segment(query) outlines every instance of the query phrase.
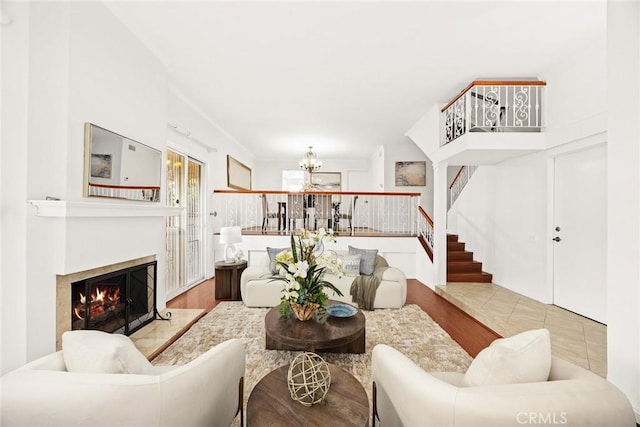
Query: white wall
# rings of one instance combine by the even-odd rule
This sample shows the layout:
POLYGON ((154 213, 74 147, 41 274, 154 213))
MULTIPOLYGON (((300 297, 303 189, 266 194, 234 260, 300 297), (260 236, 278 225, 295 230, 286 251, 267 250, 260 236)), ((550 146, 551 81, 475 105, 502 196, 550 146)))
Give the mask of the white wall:
POLYGON ((135 143, 128 139, 123 139, 121 148, 122 158, 121 169, 120 173, 121 177, 121 185, 130 186, 158 186, 161 182, 161 172, 164 167, 161 152, 139 143, 135 143))
POLYGON ((7 191, 2 198, 3 223, 11 232, 3 236, 4 240, 2 279, 2 368, 3 372, 45 352, 47 337, 55 345, 55 319, 53 315, 55 290, 53 230, 37 220, 25 201, 37 191, 38 183, 48 178, 47 195, 64 193, 65 182, 66 148, 58 149, 55 143, 67 140, 66 127, 66 115, 59 113, 67 109, 67 83, 59 78, 67 73, 68 53, 66 47, 69 18, 67 9, 53 6, 36 7, 30 4, 3 4, 4 9, 13 19, 13 24, 2 28, 3 81, 3 147, 11 147, 11 165, 3 171, 2 184, 7 191), (47 69, 50 76, 34 75, 37 69, 47 69), (47 103, 47 108, 35 102, 37 94, 47 103), (31 178, 30 170, 38 170, 40 174, 31 178), (31 47, 42 54, 34 55, 31 47))
POLYGON ((440 146, 440 110, 445 104, 432 106, 407 132, 406 135, 414 141, 423 152, 429 155, 439 150, 440 146))
POLYGON ((546 241, 551 224, 544 219, 549 217, 538 205, 548 208, 552 200, 550 192, 544 194, 546 185, 544 159, 562 151, 581 148, 598 139, 607 139, 608 153, 607 336, 608 379, 621 388, 629 398, 636 412, 636 419, 640 420, 640 250, 640 124, 640 5, 636 2, 607 2, 607 42, 603 37, 595 40, 541 76, 547 83, 548 140, 550 149, 547 154, 527 156, 491 167, 483 166, 478 169, 452 210, 450 226, 461 230, 462 240, 473 242, 471 250, 478 251, 478 259, 486 263, 486 270, 492 272, 496 283, 544 302, 550 302, 551 285, 540 273, 552 267, 539 256, 550 252, 546 241), (508 249, 501 239, 509 236, 508 249), (489 237, 485 243, 479 243, 482 236, 489 237), (499 212, 510 204, 508 212, 499 212), (540 245, 540 235, 546 243, 540 245), (516 261, 514 254, 522 255, 516 261))
POLYGON ((483 262, 483 269, 493 274, 495 283, 546 303, 552 302, 552 284, 549 278, 550 262, 547 254, 550 249, 547 239, 550 228, 548 210, 552 201, 548 186, 548 159, 555 152, 571 148, 577 149, 588 142, 589 138, 606 131, 606 120, 602 120, 606 106, 606 73, 603 65, 606 61, 605 34, 598 39, 589 41, 572 56, 543 73, 540 77, 547 82, 546 99, 547 125, 546 133, 549 146, 548 152, 524 156, 492 166, 480 166, 450 211, 448 217, 448 231, 459 234, 460 238, 475 255, 476 259, 483 262))
POLYGON ((433 290, 435 289, 435 272, 434 265, 419 241, 415 238, 415 259, 416 263, 415 268, 415 279, 416 279, 433 290))
POLYGON ((467 250, 473 251, 475 259, 483 262, 483 270, 493 274, 493 282, 522 294, 546 303, 551 302, 546 277, 547 264, 546 257, 546 212, 547 206, 546 179, 546 156, 542 154, 535 154, 508 161, 496 166, 479 166, 474 175, 448 213, 448 231, 459 234, 460 240, 465 242, 467 250))
MULTIPOLYGON (((67 43, 69 62, 68 75, 59 77, 68 82, 69 88, 64 97, 68 99, 67 119, 68 127, 68 140, 57 143, 58 147, 66 147, 66 180, 66 192, 58 196, 66 200, 82 200, 82 184, 84 143, 83 126, 85 122, 90 122, 163 152, 166 144, 166 78, 163 64, 143 46, 104 6, 94 3, 74 3, 69 6, 69 33, 67 43)), ((142 256, 156 255, 158 260, 158 299, 160 308, 164 307, 164 221, 160 218, 119 218, 77 219, 66 220, 64 234, 66 238, 64 248, 66 255, 64 265, 64 274, 142 256), (100 242, 96 248, 87 249, 87 244, 100 242)), ((33 169, 30 173, 30 179, 37 179, 39 191, 47 187, 46 176, 33 169)), ((34 99, 36 105, 47 105, 43 100, 34 99)), ((164 181, 165 169, 162 163, 159 167, 164 181)), ((37 218, 41 222, 50 222, 48 218, 37 218)), ((33 194, 32 198, 41 198, 42 194, 33 194)), ((164 204, 165 196, 161 192, 161 200, 164 204)))
POLYGON ((385 186, 385 166, 386 162, 385 151, 385 146, 381 146, 370 156, 370 167, 371 187, 369 191, 376 192, 384 192, 386 187, 385 186))
MULTIPOLYGON (((81 201, 84 169, 84 122, 91 122, 163 151, 166 143, 166 79, 163 65, 118 21, 101 4, 84 2, 70 3, 6 3, 2 6, 13 18, 12 25, 2 28, 3 72, 3 101, 19 107, 11 110, 13 122, 6 135, 11 141, 13 166, 3 170, 2 182, 21 183, 9 192, 2 194, 3 211, 23 214, 3 216, 2 222, 11 226, 12 234, 3 234, 2 312, 12 316, 2 323, 2 372, 6 371, 23 363, 55 350, 55 276, 141 256, 156 255, 158 262, 158 306, 164 308, 164 221, 160 218, 51 218, 37 216, 33 207, 27 204, 28 199, 43 199, 49 195, 69 201, 81 201), (9 237, 20 263, 5 257, 9 237)), ((103 203, 123 203, 115 201, 98 200, 103 203)))
MULTIPOLYGON (((291 166, 286 162, 265 161, 258 165, 247 150, 175 90, 170 90, 164 65, 101 4, 85 2, 35 3, 3 3, 3 10, 14 19, 10 26, 2 27, 2 70, 3 140, 13 143, 3 144, 2 173, 2 352, 2 373, 55 349, 55 276, 153 254, 158 258, 158 304, 161 309, 165 302, 164 222, 163 218, 51 218, 38 216, 27 200, 54 196, 66 201, 90 201, 118 204, 122 201, 83 199, 84 148, 84 122, 91 122, 166 153, 167 146, 205 162, 207 211, 215 211, 211 189, 226 188, 226 155, 230 154, 254 170, 253 188, 280 188, 280 170, 291 166), (177 123, 216 151, 211 150, 169 129, 167 122, 177 123), (26 319, 16 326, 15 319, 26 319)), ((370 172, 370 159, 351 161, 324 159, 324 170, 340 170, 347 181, 349 171, 370 172)), ((207 274, 213 275, 213 231, 216 218, 207 217, 207 274)), ((384 162, 374 167, 380 186, 384 186, 384 162)), ((165 194, 162 190, 160 206, 165 204, 165 194)), ((162 183, 166 177, 162 167, 162 183)))
POLYGON ((608 47, 607 51, 608 119, 608 213, 607 320, 607 362, 608 379, 622 389, 631 401, 636 413, 636 422, 640 422, 640 262, 640 142, 640 2, 630 2, 608 1, 607 6, 608 47))
POLYGON ((10 26, 0 26, 1 84, 1 105, 0 184, 0 225, 1 229, 0 242, 0 373, 3 373, 27 360, 27 324, 22 320, 26 318, 27 306, 25 276, 27 269, 26 246, 27 220, 27 156, 28 148, 26 143, 28 132, 28 102, 27 98, 28 84, 27 74, 29 31, 28 19, 29 3, 4 3, 2 7, 4 12, 14 20, 10 26))
MULTIPOLYGON (((177 125, 182 129, 189 131, 191 136, 195 137, 199 143, 169 128, 167 147, 204 163, 204 174, 203 178, 204 186, 205 220, 205 252, 204 256, 205 272, 205 277, 213 277, 215 270, 215 259, 220 257, 214 252, 217 247, 214 243, 214 231, 219 228, 217 222, 219 217, 213 215, 218 208, 215 204, 213 189, 227 189, 227 154, 255 170, 253 156, 230 135, 220 128, 211 118, 207 116, 195 105, 189 102, 181 92, 174 87, 170 86, 168 97, 167 121, 177 125)), ((255 187, 255 176, 253 176, 253 183, 255 187)))
POLYGON ((539 77, 547 83, 546 96, 546 121, 547 125, 546 134, 549 148, 578 140, 607 130, 606 113, 607 104, 606 63, 607 59, 606 40, 606 35, 602 33, 599 38, 592 40, 581 49, 577 49, 573 55, 565 58, 562 62, 543 72, 539 77))
POLYGON ((427 213, 432 215, 433 211, 433 170, 431 162, 415 143, 406 137, 402 143, 389 144, 385 146, 385 152, 384 187, 386 192, 413 192, 421 194, 420 203, 427 213), (399 161, 426 161, 426 186, 395 186, 395 163, 399 161))
MULTIPOLYGON (((254 180, 254 190, 282 190, 282 170, 299 170, 299 162, 305 152, 300 152, 298 157, 286 159, 255 159, 254 180)), ((341 172, 342 186, 342 191, 347 191, 348 183, 349 171, 369 171, 369 166, 367 160, 359 159, 326 159, 318 155, 319 159, 323 162, 320 172, 341 172)), ((305 180, 308 180, 308 173, 305 171, 305 180)))
MULTIPOLYGON (((172 130, 167 134, 172 146, 193 155, 201 161, 206 161, 211 170, 209 176, 210 190, 216 189, 227 188, 227 154, 251 168, 255 169, 253 155, 237 140, 218 125, 213 118, 207 116, 199 107, 188 100, 188 95, 183 93, 171 83, 169 87, 167 121, 176 124, 181 128, 189 131, 193 137, 200 141, 204 146, 172 130)), ((253 177, 253 186, 256 186, 256 174, 254 169, 253 177)))

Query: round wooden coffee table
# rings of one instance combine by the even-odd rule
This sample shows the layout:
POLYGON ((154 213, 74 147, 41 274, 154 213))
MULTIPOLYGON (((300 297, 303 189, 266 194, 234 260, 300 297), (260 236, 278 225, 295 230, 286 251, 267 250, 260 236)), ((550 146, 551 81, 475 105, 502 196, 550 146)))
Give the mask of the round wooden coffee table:
MULTIPOLYGON (((354 353, 365 353, 365 317, 360 309, 353 317, 344 318, 331 317, 325 314, 323 317, 315 316, 309 321, 298 321, 295 316, 283 317, 280 313, 277 305, 265 315, 266 349, 273 350, 301 350, 315 352, 354 353)), ((339 302, 330 300, 327 305, 331 305, 339 302)))
POLYGON ((369 426, 369 406, 367 394, 363 387, 355 377, 348 372, 330 363, 331 384, 327 394, 322 402, 308 407, 292 399, 289 392, 287 382, 287 374, 289 365, 282 366, 273 371, 260 380, 253 389, 248 400, 246 412, 246 426, 308 426, 312 425, 333 426, 369 426))

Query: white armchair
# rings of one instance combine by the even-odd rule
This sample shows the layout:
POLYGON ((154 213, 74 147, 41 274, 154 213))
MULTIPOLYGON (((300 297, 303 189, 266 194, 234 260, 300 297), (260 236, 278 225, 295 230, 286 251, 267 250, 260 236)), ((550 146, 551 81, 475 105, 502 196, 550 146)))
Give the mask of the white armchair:
POLYGON ((403 354, 386 345, 378 345, 373 349, 372 360, 374 423, 379 419, 385 427, 394 426, 449 426, 464 427, 535 425, 591 426, 635 426, 634 413, 626 396, 611 383, 591 372, 553 356, 548 381, 511 384, 497 384, 462 387, 463 373, 427 373, 403 354))
POLYGON ((241 340, 233 339, 217 345, 189 363, 181 366, 155 366, 147 374, 99 373, 67 372, 62 351, 45 356, 7 374, 0 379, 0 425, 5 426, 209 426, 229 426, 240 411, 242 423, 243 379, 245 371, 245 351, 241 340))

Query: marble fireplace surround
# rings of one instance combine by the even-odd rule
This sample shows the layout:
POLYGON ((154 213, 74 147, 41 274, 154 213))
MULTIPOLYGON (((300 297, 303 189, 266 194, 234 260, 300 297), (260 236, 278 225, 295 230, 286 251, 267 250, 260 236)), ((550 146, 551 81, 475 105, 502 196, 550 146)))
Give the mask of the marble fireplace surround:
MULTIPOLYGON (((36 215, 47 221, 41 225, 57 241, 51 248, 51 252, 57 254, 54 267, 56 282, 55 320, 56 324, 56 349, 61 350, 61 337, 63 332, 71 329, 71 284, 77 281, 158 260, 162 266, 163 257, 160 251, 164 250, 164 217, 181 215, 185 208, 163 206, 159 203, 124 203, 113 200, 28 200, 36 208, 36 215), (100 241, 101 245, 83 245, 88 235, 95 241, 100 241), (123 246, 121 235, 127 236, 132 244, 123 246), (130 259, 110 264, 114 259, 130 259)), ((157 273, 157 285, 162 284, 163 272, 159 269, 157 273)), ((157 287, 156 293, 162 301, 165 293, 157 287)))
POLYGON ((56 275, 56 350, 61 350, 61 339, 62 333, 71 329, 71 284, 78 281, 127 268, 142 265, 151 262, 156 261, 156 255, 152 255, 144 257, 129 260, 65 275, 56 275))

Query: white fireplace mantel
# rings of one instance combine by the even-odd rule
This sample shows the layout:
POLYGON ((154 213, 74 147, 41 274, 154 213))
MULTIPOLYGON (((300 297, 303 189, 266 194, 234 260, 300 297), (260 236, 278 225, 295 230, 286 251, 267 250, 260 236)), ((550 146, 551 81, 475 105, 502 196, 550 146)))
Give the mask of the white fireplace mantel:
POLYGON ((68 218, 79 217, 157 217, 176 216, 184 212, 185 208, 160 206, 151 204, 127 203, 109 203, 99 202, 77 201, 47 200, 29 200, 29 203, 36 207, 36 212, 38 216, 47 217, 68 218))

